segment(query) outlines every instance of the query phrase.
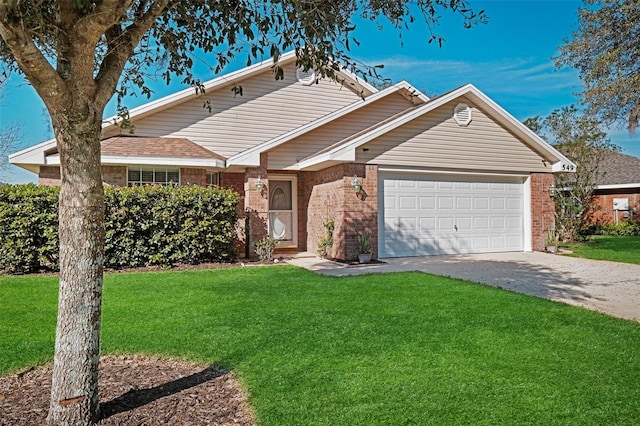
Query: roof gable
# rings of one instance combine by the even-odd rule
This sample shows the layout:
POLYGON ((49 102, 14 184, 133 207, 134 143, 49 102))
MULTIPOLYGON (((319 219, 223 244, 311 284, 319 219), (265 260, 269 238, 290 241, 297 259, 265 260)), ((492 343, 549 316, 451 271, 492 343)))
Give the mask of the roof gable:
MULTIPOLYGON (((318 131, 327 127, 340 126, 340 120, 346 120, 361 110, 365 113, 370 110, 372 118, 377 117, 372 111, 388 99, 394 96, 402 100, 403 109, 415 104, 422 104, 429 99, 408 83, 403 81, 396 84, 359 101, 348 105, 309 123, 240 153, 230 158, 228 162, 228 166, 256 166, 260 164, 260 153, 271 151, 288 143, 294 143, 300 138, 318 131)), ((348 132, 348 128, 343 130, 348 132)))
POLYGON ((555 172, 575 170, 575 165, 568 159, 485 95, 472 85, 468 84, 438 97, 433 98, 423 105, 409 110, 386 123, 380 123, 359 134, 339 142, 329 149, 318 153, 302 161, 298 165, 299 169, 315 170, 337 162, 346 161, 356 161, 356 149, 401 127, 419 118, 432 113, 440 107, 458 100, 463 103, 465 99, 479 107, 489 117, 524 143, 544 160, 552 165, 551 171, 555 172))
MULTIPOLYGON (((135 127, 135 134, 140 136, 186 138, 212 151, 230 156, 298 127, 378 91, 344 69, 339 74, 343 80, 341 84, 328 80, 321 80, 311 85, 299 83, 296 77, 295 52, 290 52, 281 56, 278 64, 285 69, 285 79, 276 81, 272 70, 273 62, 268 60, 216 78, 204 83, 205 92, 197 94, 192 87, 129 110, 129 117, 135 127), (234 95, 231 89, 234 85, 242 85, 243 95, 234 95), (203 107, 205 101, 210 101, 211 111, 203 107)), ((45 151, 56 146, 55 138, 10 155, 11 163, 25 165, 45 165, 45 151)), ((116 125, 119 117, 110 117, 103 120, 103 137, 110 137, 122 134, 123 130, 116 125)))

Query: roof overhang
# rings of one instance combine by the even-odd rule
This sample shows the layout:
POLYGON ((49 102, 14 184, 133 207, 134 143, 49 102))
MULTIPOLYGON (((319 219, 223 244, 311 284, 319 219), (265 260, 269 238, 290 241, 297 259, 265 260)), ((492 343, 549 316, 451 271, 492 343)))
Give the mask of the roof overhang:
MULTIPOLYGON (((196 158, 163 157, 116 155, 101 155, 101 164, 106 165, 129 165, 152 166, 182 167, 191 168, 225 169, 225 164, 224 160, 209 158, 200 159, 196 158)), ((56 166, 60 166, 60 157, 56 154, 47 157, 47 165, 56 166)))
POLYGON ((576 165, 521 122, 516 119, 473 85, 468 84, 441 96, 432 99, 425 104, 414 109, 383 125, 379 126, 355 138, 351 138, 342 143, 338 143, 331 149, 309 157, 294 165, 293 169, 300 170, 318 170, 338 162, 344 162, 355 161, 356 155, 356 149, 364 144, 438 108, 460 97, 465 96, 488 112, 497 121, 514 134, 522 139, 546 161, 552 165, 552 172, 576 172, 576 165))
POLYGON ((595 186, 596 190, 609 190, 630 189, 636 189, 640 188, 640 182, 636 183, 620 184, 613 184, 599 185, 595 186))

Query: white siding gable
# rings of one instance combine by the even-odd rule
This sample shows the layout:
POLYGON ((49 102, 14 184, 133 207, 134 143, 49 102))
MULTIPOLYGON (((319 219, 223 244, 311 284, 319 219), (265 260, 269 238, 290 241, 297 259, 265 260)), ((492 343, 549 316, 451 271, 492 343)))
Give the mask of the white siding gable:
POLYGON ((308 123, 346 105, 361 100, 360 95, 338 83, 327 80, 320 80, 318 84, 304 85, 297 80, 295 67, 293 63, 285 67, 285 79, 276 81, 270 69, 241 81, 229 81, 228 86, 206 93, 202 96, 153 114, 134 120, 135 134, 142 136, 171 137, 186 138, 225 157, 229 157, 308 123), (234 95, 231 89, 234 84, 242 86, 243 95, 234 95), (208 99, 212 108, 211 112, 202 105, 208 99))
POLYGON ((268 167, 274 169, 287 169, 301 160, 318 152, 338 142, 372 126, 412 106, 412 102, 399 93, 395 93, 337 119, 290 141, 268 152, 268 167))
POLYGON ((421 167, 435 169, 454 169, 492 171, 496 170, 518 172, 551 172, 551 165, 545 165, 542 157, 523 142, 479 109, 468 99, 464 97, 448 103, 381 136, 364 145, 369 150, 358 149, 356 153, 356 162, 405 167, 421 167), (465 102, 472 108, 473 120, 466 126, 460 126, 454 119, 454 108, 460 102, 465 102))

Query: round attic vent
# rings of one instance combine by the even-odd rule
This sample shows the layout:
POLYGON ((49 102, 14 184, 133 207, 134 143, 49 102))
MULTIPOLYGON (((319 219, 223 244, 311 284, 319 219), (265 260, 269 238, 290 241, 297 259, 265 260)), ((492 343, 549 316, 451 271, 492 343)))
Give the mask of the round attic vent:
POLYGON ((305 71, 302 68, 298 68, 296 74, 298 81, 304 85, 310 85, 314 83, 315 81, 315 71, 312 69, 305 71))
POLYGON ((458 103, 454 109, 454 118, 458 125, 463 126, 467 126, 471 122, 472 118, 472 110, 470 106, 465 103, 458 103))

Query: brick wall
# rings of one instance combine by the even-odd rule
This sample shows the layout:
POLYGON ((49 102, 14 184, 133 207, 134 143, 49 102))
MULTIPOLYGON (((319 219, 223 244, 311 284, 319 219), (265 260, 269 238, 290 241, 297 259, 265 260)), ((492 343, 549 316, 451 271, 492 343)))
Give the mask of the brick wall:
POLYGON ((246 235, 245 231, 246 227, 246 222, 244 197, 245 195, 244 185, 245 173, 220 173, 219 178, 219 186, 232 189, 238 193, 241 197, 240 203, 238 205, 238 221, 235 229, 237 238, 234 247, 239 257, 246 257, 246 235))
MULTIPOLYGON (((102 178, 104 183, 117 186, 126 186, 127 184, 126 166, 102 166, 102 178)), ((60 175, 60 168, 57 166, 41 166, 38 176, 39 185, 48 186, 56 186, 60 185, 61 176, 60 175)))
POLYGON ((591 216, 591 221, 595 224, 606 224, 615 223, 616 219, 616 212, 613 208, 613 201, 617 198, 628 198, 630 212, 617 211, 618 221, 630 219, 638 220, 640 217, 640 188, 628 189, 623 193, 612 190, 603 190, 597 191, 594 200, 594 211, 591 216))
POLYGON ((260 167, 247 169, 244 174, 244 180, 243 189, 245 204, 244 202, 246 218, 245 225, 249 229, 245 233, 248 246, 248 253, 249 257, 255 257, 255 243, 267 235, 268 205, 268 189, 269 185, 267 175, 267 153, 262 153, 260 159, 260 167), (259 176, 265 186, 262 191, 258 192, 255 184, 259 176))
POLYGON ((127 170, 126 166, 102 166, 102 178, 105 183, 116 186, 127 186, 127 170))
POLYGON ((56 186, 60 185, 61 176, 60 175, 60 168, 56 166, 41 166, 39 172, 38 177, 38 181, 39 185, 48 186, 56 186))
POLYGON ((180 168, 180 185, 191 185, 206 186, 207 173, 205 169, 197 168, 180 168))
POLYGON ((531 200, 532 240, 532 249, 535 251, 544 251, 549 229, 555 228, 555 205, 554 200, 549 194, 548 188, 554 184, 554 176, 551 174, 531 173, 531 200))
POLYGON ((306 224, 306 249, 311 252, 317 251, 319 241, 326 234, 324 224, 329 218, 335 222, 334 237, 334 244, 328 254, 329 257, 341 259, 354 259, 356 255, 356 237, 354 228, 370 231, 372 237, 371 242, 373 250, 373 257, 377 258, 377 223, 378 219, 377 210, 378 206, 377 197, 377 166, 367 166, 360 164, 346 164, 334 166, 317 172, 306 172, 302 174, 300 196, 300 202, 306 206, 305 218, 306 224), (355 175, 362 184, 362 190, 358 195, 353 191, 351 183, 355 175))

